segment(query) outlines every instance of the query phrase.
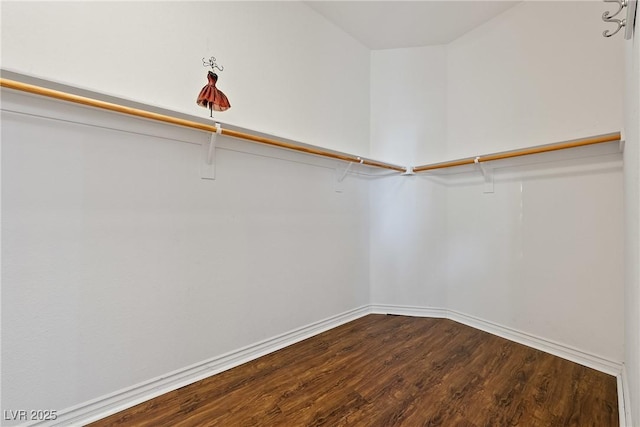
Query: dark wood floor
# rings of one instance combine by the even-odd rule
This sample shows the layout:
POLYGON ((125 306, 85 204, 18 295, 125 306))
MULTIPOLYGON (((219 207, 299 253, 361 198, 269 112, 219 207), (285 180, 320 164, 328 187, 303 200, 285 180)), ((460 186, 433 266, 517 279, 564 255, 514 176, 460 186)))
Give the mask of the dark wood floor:
POLYGON ((97 422, 90 426, 423 426, 591 426, 602 427, 618 425, 616 378, 449 320, 398 316, 369 315, 238 367, 161 396, 97 422))

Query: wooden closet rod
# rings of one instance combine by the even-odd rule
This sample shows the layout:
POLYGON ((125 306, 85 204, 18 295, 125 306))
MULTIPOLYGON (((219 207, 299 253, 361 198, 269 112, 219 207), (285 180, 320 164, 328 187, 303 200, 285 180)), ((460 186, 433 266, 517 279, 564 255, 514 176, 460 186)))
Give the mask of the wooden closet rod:
POLYGON ((478 162, 484 162, 542 153, 602 143, 620 141, 621 137, 620 131, 607 134, 550 144, 532 147, 524 149, 485 155, 425 165, 414 167, 413 171, 417 173, 426 171, 465 165, 476 163, 476 158, 478 162))
MULTIPOLYGON (((209 125, 125 106, 67 93, 3 78, 0 78, 0 86, 29 93, 115 112, 199 130, 216 133, 217 129, 215 125, 209 125)), ((339 153, 323 150, 318 148, 303 146, 260 136, 223 128, 221 133, 227 136, 287 149, 339 160, 402 172, 406 172, 406 168, 400 166, 343 153, 339 153)))

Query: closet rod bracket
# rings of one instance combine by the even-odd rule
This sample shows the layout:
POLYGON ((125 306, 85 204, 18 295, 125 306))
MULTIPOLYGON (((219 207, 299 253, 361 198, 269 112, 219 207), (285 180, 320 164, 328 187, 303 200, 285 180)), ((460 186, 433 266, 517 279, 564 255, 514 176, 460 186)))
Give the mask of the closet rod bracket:
POLYGON ((406 169, 406 171, 401 174, 406 176, 415 175, 415 173, 413 169, 413 166, 407 166, 406 169))
MULTIPOLYGON (((339 163, 335 170, 335 174, 336 179, 335 184, 335 191, 340 193, 344 191, 343 182, 346 177, 350 171, 354 163, 350 161, 343 171, 340 170, 339 163)), ((363 164, 364 160, 359 157, 357 157, 359 164, 363 164)))
POLYGON ((494 193, 494 173, 493 169, 485 167, 480 161, 480 157, 475 157, 474 162, 478 167, 483 176, 484 182, 484 193, 494 193))
POLYGON ((215 180, 215 161, 217 137, 223 132, 220 123, 215 122, 216 132, 210 133, 209 143, 203 143, 201 149, 201 157, 200 174, 202 179, 206 179, 215 180))
POLYGON ((349 162, 345 169, 339 177, 337 177, 337 181, 340 183, 343 181, 349 172, 353 164, 353 162, 349 162))

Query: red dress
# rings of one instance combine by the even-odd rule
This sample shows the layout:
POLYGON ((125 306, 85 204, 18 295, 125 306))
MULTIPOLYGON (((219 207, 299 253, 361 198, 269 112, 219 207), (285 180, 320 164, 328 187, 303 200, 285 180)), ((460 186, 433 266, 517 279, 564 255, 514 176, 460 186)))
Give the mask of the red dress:
POLYGON ((216 88, 216 83, 218 79, 218 75, 209 70, 207 77, 208 79, 208 84, 201 90, 197 100, 197 104, 206 108, 208 108, 212 111, 225 111, 231 107, 228 99, 223 92, 216 88))

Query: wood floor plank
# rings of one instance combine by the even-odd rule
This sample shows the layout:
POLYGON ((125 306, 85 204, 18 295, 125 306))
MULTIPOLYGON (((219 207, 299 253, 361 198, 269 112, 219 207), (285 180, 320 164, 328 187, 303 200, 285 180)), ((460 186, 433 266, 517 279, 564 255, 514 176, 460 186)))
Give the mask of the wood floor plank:
POLYGON ((369 315, 253 361, 161 396, 91 424, 92 427, 117 426, 440 426, 480 427, 491 426, 618 426, 618 415, 616 381, 614 377, 449 320, 398 316, 369 315))

